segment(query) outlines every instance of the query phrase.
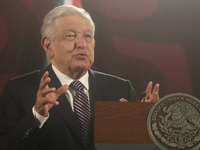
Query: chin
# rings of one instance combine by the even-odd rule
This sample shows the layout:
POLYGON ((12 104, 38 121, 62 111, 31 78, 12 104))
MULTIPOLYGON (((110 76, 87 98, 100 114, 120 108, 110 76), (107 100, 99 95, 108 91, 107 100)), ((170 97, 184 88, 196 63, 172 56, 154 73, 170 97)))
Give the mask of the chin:
POLYGON ((80 65, 82 66, 76 66, 74 70, 79 71, 84 71, 89 69, 91 67, 84 65, 80 65))
POLYGON ((74 67, 73 65, 74 70, 78 71, 79 69, 81 71, 88 70, 92 65, 91 61, 81 61, 74 63, 74 67))
POLYGON ((77 68, 84 69, 88 69, 92 66, 91 65, 90 63, 81 63, 77 65, 77 68))

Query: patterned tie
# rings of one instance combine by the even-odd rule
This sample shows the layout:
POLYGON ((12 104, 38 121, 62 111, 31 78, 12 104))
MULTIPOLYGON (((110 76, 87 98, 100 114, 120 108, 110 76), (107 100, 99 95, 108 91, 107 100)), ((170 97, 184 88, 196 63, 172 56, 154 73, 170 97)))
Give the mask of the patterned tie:
POLYGON ((73 81, 70 85, 76 90, 76 94, 74 98, 74 112, 78 119, 79 124, 82 132, 84 136, 86 143, 88 147, 91 145, 93 132, 92 133, 93 125, 91 117, 90 105, 89 102, 88 97, 85 93, 84 91, 84 87, 82 83, 78 81, 73 81))

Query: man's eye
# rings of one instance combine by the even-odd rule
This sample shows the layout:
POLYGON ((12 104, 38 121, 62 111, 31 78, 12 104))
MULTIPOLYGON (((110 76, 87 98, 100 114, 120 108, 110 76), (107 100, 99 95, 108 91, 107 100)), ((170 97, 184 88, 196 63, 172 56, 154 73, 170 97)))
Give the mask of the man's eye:
POLYGON ((92 36, 88 34, 84 35, 86 38, 91 38, 92 36))
POLYGON ((66 39, 71 41, 75 39, 76 35, 72 34, 68 35, 66 35, 66 39))
POLYGON ((86 41, 88 42, 92 41, 93 38, 92 37, 90 34, 85 34, 84 36, 86 41))

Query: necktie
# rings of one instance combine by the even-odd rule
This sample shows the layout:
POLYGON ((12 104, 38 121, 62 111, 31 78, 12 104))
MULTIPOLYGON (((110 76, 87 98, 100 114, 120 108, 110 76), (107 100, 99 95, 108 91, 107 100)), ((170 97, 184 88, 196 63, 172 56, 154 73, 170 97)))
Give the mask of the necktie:
POLYGON ((76 90, 76 94, 74 98, 74 112, 78 120, 78 122, 79 124, 84 137, 87 145, 89 147, 91 145, 93 132, 92 133, 93 125, 91 117, 90 105, 89 102, 88 97, 85 93, 83 84, 79 81, 73 81, 71 84, 72 87, 76 90))

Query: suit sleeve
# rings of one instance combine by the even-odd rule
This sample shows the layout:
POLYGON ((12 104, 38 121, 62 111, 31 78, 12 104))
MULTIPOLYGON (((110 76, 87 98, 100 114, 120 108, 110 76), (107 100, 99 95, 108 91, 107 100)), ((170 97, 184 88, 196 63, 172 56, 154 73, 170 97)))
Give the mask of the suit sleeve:
POLYGON ((0 125, 0 149, 4 150, 8 150, 10 149, 14 150, 21 149, 33 149, 45 134, 45 129, 39 129, 32 113, 32 110, 28 108, 24 108, 25 105, 22 104, 20 94, 18 87, 14 85, 13 81, 8 81, 5 86, 4 91, 1 97, 0 102, 0 118, 1 122, 0 125))

